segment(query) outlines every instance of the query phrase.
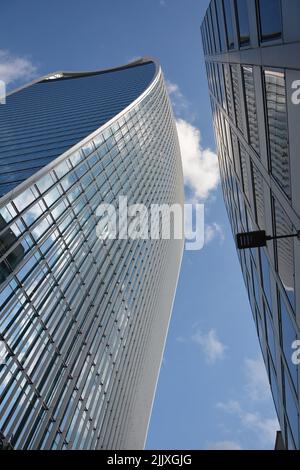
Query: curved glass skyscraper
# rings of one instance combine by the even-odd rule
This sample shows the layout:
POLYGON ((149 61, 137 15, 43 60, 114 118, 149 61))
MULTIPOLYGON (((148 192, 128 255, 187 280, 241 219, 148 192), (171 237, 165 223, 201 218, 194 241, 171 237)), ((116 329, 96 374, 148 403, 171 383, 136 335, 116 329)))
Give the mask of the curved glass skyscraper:
POLYGON ((142 59, 126 66, 94 73, 56 73, 37 80, 11 94, 0 108, 0 310, 0 339, 2 363, 0 367, 0 428, 2 439, 17 449, 105 449, 143 448, 182 256, 183 240, 125 240, 102 240, 97 237, 97 208, 102 202, 116 204, 120 195, 127 196, 129 204, 183 204, 183 183, 180 153, 175 126, 160 67, 152 59, 142 59))

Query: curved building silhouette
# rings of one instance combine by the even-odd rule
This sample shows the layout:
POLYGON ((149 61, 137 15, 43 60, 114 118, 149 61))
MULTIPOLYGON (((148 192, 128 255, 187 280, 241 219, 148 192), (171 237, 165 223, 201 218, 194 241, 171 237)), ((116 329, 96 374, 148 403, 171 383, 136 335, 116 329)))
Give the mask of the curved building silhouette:
POLYGON ((98 206, 103 202, 117 205, 119 195, 126 196, 129 204, 183 204, 183 182, 181 160, 176 129, 160 66, 149 57, 118 68, 86 73, 57 72, 38 79, 10 94, 0 110, 0 312, 0 339, 7 351, 5 363, 0 370, 0 432, 5 443, 17 449, 143 449, 183 251, 183 240, 99 239, 96 234, 98 206))

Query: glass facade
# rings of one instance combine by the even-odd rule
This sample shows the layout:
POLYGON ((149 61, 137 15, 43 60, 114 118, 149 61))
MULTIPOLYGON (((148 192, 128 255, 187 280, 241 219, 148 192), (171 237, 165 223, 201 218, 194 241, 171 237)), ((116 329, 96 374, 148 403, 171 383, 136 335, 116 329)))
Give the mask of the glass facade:
POLYGON ((258 227, 262 230, 266 229, 265 213, 264 192, 264 183, 262 175, 253 163, 251 163, 252 165, 253 188, 254 194, 254 203, 256 216, 256 220, 258 227))
POLYGON ((256 105, 255 87, 254 83, 253 68, 248 66, 243 66, 242 69, 243 73, 245 96, 246 105, 247 121, 248 125, 249 139, 250 143, 259 155, 260 151, 259 144, 259 138, 258 123, 256 105))
MULTIPOLYGON (((202 27, 206 22, 206 14, 201 29, 216 141, 224 199, 233 234, 255 230, 265 230, 267 234, 281 236, 293 234, 300 228, 299 158, 300 136, 294 122, 299 122, 288 89, 300 72, 300 63, 296 61, 300 54, 300 34, 289 39, 295 49, 291 53, 283 31, 292 31, 293 18, 289 18, 299 7, 299 2, 292 0, 285 3, 286 11, 282 14, 283 3, 278 0, 260 0, 249 2, 238 0, 218 3, 218 25, 225 24, 230 39, 224 52, 208 51, 205 46, 211 35, 211 29, 202 27), (216 67, 223 71, 224 87, 215 72, 216 67), (230 51, 235 46, 238 50, 230 51), (291 9, 287 11, 287 3, 291 9), (220 89, 225 96, 220 95, 220 89)), ((291 449, 300 449, 299 432, 299 416, 300 410, 298 365, 293 363, 293 342, 300 337, 299 279, 300 255, 300 243, 295 237, 269 241, 266 248, 238 251, 241 266, 276 409, 286 448, 291 449)))
POLYGON ((227 46, 229 50, 234 48, 234 40, 233 21, 231 7, 231 1, 229 0, 223 0, 223 5, 225 16, 225 20, 227 39, 227 46))
POLYGON ((249 20, 247 0, 236 0, 235 3, 236 3, 237 19, 238 26, 239 42, 240 46, 246 46, 250 44, 250 31, 249 20))
MULTIPOLYGON (((293 239, 287 238, 276 240, 275 244, 278 273, 292 306, 295 308, 295 290, 294 257, 294 244, 293 239)), ((279 236, 286 235, 294 232, 294 228, 284 211, 278 202, 274 198, 274 216, 275 234, 279 236)))
POLYGON ((288 132, 287 111, 286 102, 285 79, 284 73, 277 71, 265 71, 265 85, 268 127, 270 160, 271 170, 274 177, 289 197, 291 192, 290 183, 289 155, 288 140, 288 132))
MULTIPOLYGON (((118 205, 118 195, 128 196, 128 204, 183 204, 183 185, 181 161, 175 125, 160 68, 152 62, 145 68, 144 87, 139 87, 143 65, 131 66, 127 85, 124 70, 116 71, 128 96, 112 94, 107 110, 108 115, 113 99, 115 117, 82 141, 80 131, 76 145, 45 167, 32 179, 25 181, 11 193, 0 199, 0 306, 0 339, 5 342, 7 352, 5 366, 0 369, 0 429, 6 440, 16 449, 105 449, 139 448, 143 446, 182 254, 182 240, 99 240, 96 230, 99 219, 96 214, 97 207, 103 202, 118 205), (127 104, 136 98, 140 98, 126 108, 127 104), (149 81, 149 69, 153 76, 149 81)), ((34 84, 27 89, 27 95, 41 94, 41 87, 49 97, 59 89, 58 80, 34 84)), ((87 77, 62 78, 61 90, 71 85, 78 89, 86 86, 74 81, 86 81, 87 77)), ((100 84, 93 76, 92 96, 98 95, 100 84)), ((25 94, 20 92, 21 107, 25 94)), ((17 92, 13 102, 19 102, 17 92)), ((92 123, 86 122, 90 132, 92 123)))
POLYGON ((277 40, 281 38, 282 34, 281 4, 281 0, 258 0, 258 4, 260 25, 260 33, 262 42, 267 41, 277 40))
POLYGON ((231 72, 232 85, 234 101, 234 105, 235 117, 238 128, 243 132, 243 123, 242 114, 241 101, 239 85, 240 85, 240 74, 239 76, 240 69, 238 65, 234 64, 230 66, 231 72))
POLYGON ((72 75, 65 73, 63 80, 55 74, 21 90, 7 97, 5 108, 0 106, 0 196, 2 196, 56 158, 69 148, 107 122, 131 103, 142 93, 152 80, 155 72, 154 62, 147 62, 133 67, 125 67, 106 72, 72 75))

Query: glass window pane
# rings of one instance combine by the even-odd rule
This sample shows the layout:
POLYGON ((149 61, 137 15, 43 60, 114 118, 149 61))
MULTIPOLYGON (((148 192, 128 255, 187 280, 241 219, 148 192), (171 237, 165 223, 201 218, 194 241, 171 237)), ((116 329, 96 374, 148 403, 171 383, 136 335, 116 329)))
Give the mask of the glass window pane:
POLYGON ((265 322, 267 338, 268 346, 271 353, 271 355, 272 361, 275 366, 276 363, 276 351, 275 338, 273 326, 272 321, 268 312, 266 308, 265 315, 265 322))
MULTIPOLYGON (((201 27, 202 42, 204 55, 207 55, 208 53, 206 38, 205 30, 204 25, 204 21, 201 27)), ((97 149, 98 147, 97 140, 96 143, 94 138, 94 143, 96 147, 97 149)), ((102 143, 101 141, 100 144, 102 143)))
POLYGON ((259 147, 259 143, 258 124, 256 107, 255 90, 253 71, 253 68, 244 66, 243 68, 243 74, 245 89, 246 108, 249 134, 250 143, 259 155, 260 150, 259 147))
POLYGON ((222 0, 217 0, 215 1, 216 7, 216 12, 217 22, 219 30, 219 34, 221 49, 221 51, 225 51, 226 50, 225 37, 225 33, 222 20, 223 18, 222 0))
POLYGON ((270 310, 271 312, 272 310, 272 297, 271 293, 270 272, 270 268, 268 259, 264 249, 261 249, 261 263, 262 279, 264 292, 266 296, 270 310))
POLYGON ((297 450, 295 444, 294 439, 292 435, 290 427, 288 423, 286 423, 287 433, 287 449, 290 450, 297 450))
POLYGON ((277 412, 279 412, 279 393, 277 379, 275 369, 270 360, 270 379, 271 389, 275 405, 277 412))
MULTIPOLYGON (((277 270, 287 295, 292 306, 295 310, 295 281, 294 258, 294 240, 291 238, 277 239, 275 243, 276 250, 277 270)), ((275 233, 277 236, 288 235, 295 232, 294 228, 280 204, 274 199, 275 227, 275 233)))
POLYGON ((31 189, 32 188, 29 188, 24 191, 13 200, 15 201, 13 201, 17 208, 20 212, 34 201, 35 197, 35 195, 31 189))
POLYGON ((292 355, 294 351, 292 347, 293 342, 297 339, 297 334, 293 325, 293 323, 284 301, 281 295, 279 293, 280 303, 281 319, 282 339, 282 343, 284 354, 293 382, 296 392, 298 389, 298 366, 292 363, 292 355))
POLYGON ((239 66, 236 64, 230 66, 231 69, 232 83, 234 99, 234 105, 236 117, 236 120, 238 128, 243 132, 243 124, 241 105, 241 101, 239 85, 240 81, 239 74, 239 66))
POLYGON ((228 49, 233 49, 234 47, 234 40, 233 23, 231 7, 231 1, 229 0, 223 0, 226 27, 227 37, 227 43, 228 49))
POLYGON ((251 262, 252 277, 253 283, 253 292, 256 303, 256 305, 258 308, 259 309, 261 308, 260 295, 260 289, 258 281, 256 269, 252 261, 251 262))
POLYGON ((225 90, 224 80, 223 69, 223 65, 221 64, 217 64, 219 73, 220 88, 221 96, 221 103, 225 111, 227 111, 226 93, 225 90))
POLYGON ((250 44, 250 39, 249 20, 247 2, 247 0, 235 0, 237 15, 238 22, 239 42, 240 46, 245 46, 250 44))
POLYGON ((222 100, 221 93, 220 84, 220 80, 218 68, 218 64, 217 63, 213 63, 213 71, 215 83, 216 93, 216 98, 217 98, 219 103, 221 104, 222 100))
POLYGON ((243 189, 248 201, 250 201, 249 182, 248 174, 247 169, 247 162, 248 156, 243 146, 240 143, 240 150, 241 168, 243 184, 243 189))
POLYGON ((299 441, 299 426, 298 422, 299 418, 298 412, 294 397, 292 393, 286 372, 284 370, 285 399, 287 416, 288 416, 288 420, 292 431, 294 441, 298 443, 299 441))
POLYGON ((226 96, 228 108, 229 117, 233 120, 234 120, 234 114, 232 98, 231 93, 231 83, 230 81, 231 79, 228 66, 226 65, 228 64, 223 64, 224 75, 226 94, 226 96))
POLYGON ((51 175, 51 171, 49 174, 47 174, 38 180, 36 184, 40 192, 43 193, 52 186, 55 182, 54 176, 51 175))
POLYGON ((212 43, 213 51, 211 52, 216 53, 217 51, 217 46, 216 48, 217 41, 215 33, 214 25, 213 20, 212 10, 212 6, 211 4, 208 10, 208 15, 209 27, 211 34, 212 43))
POLYGON ((215 49, 213 33, 212 28, 211 19, 209 10, 208 9, 207 18, 207 30, 209 35, 210 47, 210 53, 213 54, 215 53, 215 49))
POLYGON ((261 41, 267 41, 281 38, 282 32, 281 6, 281 0, 258 0, 259 11, 260 17, 260 21, 261 41))
POLYGON ((265 79, 266 97, 269 139, 269 147, 271 163, 271 171, 274 177, 288 196, 290 196, 290 176, 289 159, 288 136, 287 110, 286 105, 285 75, 281 72, 273 71, 265 71, 265 79))
MULTIPOLYGON (((206 32, 207 42, 208 40, 208 53, 211 54, 212 54, 211 36, 210 33, 208 23, 208 16, 206 15, 205 17, 204 24, 206 32)), ((125 127, 122 128, 123 136, 125 132, 125 127)))
MULTIPOLYGON (((24 257, 25 253, 25 250, 22 244, 18 244, 6 257, 6 262, 1 263, 0 276, 0 283, 4 282, 4 281, 10 272, 8 266, 14 269, 24 257)), ((9 248, 17 242, 18 237, 20 234, 16 225, 14 224, 4 232, 0 237, 0 255, 4 255, 9 248)), ((0 218, 0 229, 2 229, 7 225, 1 215, 0 218)))
POLYGON ((264 192, 264 188, 263 179, 261 174, 256 167, 252 164, 253 185, 254 193, 254 197, 256 217, 256 221, 258 225, 261 230, 265 230, 265 213, 264 192))

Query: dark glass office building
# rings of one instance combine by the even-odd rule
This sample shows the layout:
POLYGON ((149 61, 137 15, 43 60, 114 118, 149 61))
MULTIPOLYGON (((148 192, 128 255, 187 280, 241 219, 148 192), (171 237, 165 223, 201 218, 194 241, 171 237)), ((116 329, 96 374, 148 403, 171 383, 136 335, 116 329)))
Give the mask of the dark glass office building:
POLYGON ((141 449, 144 443, 182 256, 183 240, 107 239, 97 236, 97 208, 103 202, 118 205, 119 195, 127 196, 129 204, 183 204, 183 181, 180 153, 175 125, 160 66, 155 61, 146 58, 122 67, 89 73, 59 72, 45 76, 10 94, 0 110, 0 340, 7 356, 0 366, 0 438, 6 447, 21 449, 141 449))
MULTIPOLYGON (((201 28, 221 177, 224 197, 233 234, 264 229, 269 236, 293 234, 300 229, 300 134, 299 130, 300 106, 292 97, 299 86, 295 81, 300 80, 300 0, 212 0, 209 5, 201 28)), ((268 242, 267 248, 239 251, 238 255, 247 289, 285 445, 289 449, 299 449, 300 376, 298 367, 292 362, 292 345, 296 338, 300 339, 300 243, 297 237, 268 242)))

